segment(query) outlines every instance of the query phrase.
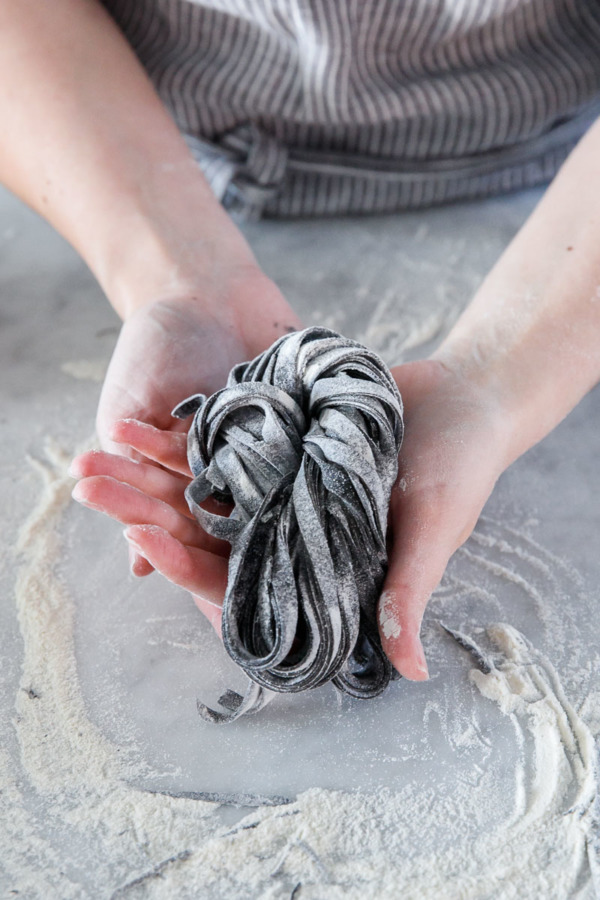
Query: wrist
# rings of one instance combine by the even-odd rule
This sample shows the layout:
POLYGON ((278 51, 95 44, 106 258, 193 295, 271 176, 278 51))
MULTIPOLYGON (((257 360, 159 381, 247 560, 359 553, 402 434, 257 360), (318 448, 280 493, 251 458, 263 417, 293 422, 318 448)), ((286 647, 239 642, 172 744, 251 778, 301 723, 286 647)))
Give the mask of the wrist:
POLYGON ((481 431, 480 437, 490 448, 490 461, 499 474, 539 439, 532 436, 530 440, 524 427, 526 420, 518 391, 513 390, 514 369, 508 379, 499 365, 491 364, 484 358, 479 357, 475 347, 452 341, 451 336, 432 354, 430 361, 440 367, 446 374, 447 388, 462 408, 465 422, 474 422, 481 431))
POLYGON ((209 330, 227 342, 234 340, 240 344, 241 359, 250 359, 265 350, 281 335, 303 326, 273 281, 255 263, 240 262, 236 265, 229 259, 220 266, 214 265, 212 272, 197 274, 184 282, 164 277, 161 281, 149 282, 142 294, 138 283, 132 290, 125 316, 127 322, 148 317, 159 323, 165 316, 168 322, 174 316, 203 331, 209 330))
POLYGON ((204 303, 217 302, 223 285, 234 277, 251 277, 259 268, 245 239, 215 199, 177 216, 172 209, 150 215, 134 209, 126 222, 121 220, 118 230, 90 263, 93 271, 115 310, 125 320, 141 307, 175 297, 202 297, 204 303))
POLYGON ((478 394, 489 408, 495 410, 494 417, 501 427, 502 470, 506 468, 551 432, 571 410, 583 395, 582 390, 573 391, 574 376, 556 358, 551 345, 544 347, 542 335, 524 336, 522 346, 508 348, 501 345, 490 350, 477 334, 465 335, 453 339, 451 334, 435 355, 439 362, 453 370, 461 381, 478 394))

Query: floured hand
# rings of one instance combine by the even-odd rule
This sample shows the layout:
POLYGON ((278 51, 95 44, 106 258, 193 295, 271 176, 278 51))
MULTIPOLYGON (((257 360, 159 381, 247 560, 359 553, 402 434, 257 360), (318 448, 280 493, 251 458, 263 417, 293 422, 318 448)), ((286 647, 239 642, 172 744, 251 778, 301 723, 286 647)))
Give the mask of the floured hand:
POLYGON ((436 360, 423 360, 395 367, 392 371, 404 401, 405 438, 400 455, 399 477, 392 493, 390 509, 390 544, 389 567, 379 607, 379 626, 384 650, 397 670, 408 679, 423 680, 429 677, 419 633, 423 614, 431 594, 440 581, 451 556, 472 532, 481 511, 505 465, 505 435, 499 408, 488 394, 471 386, 436 360))
MULTIPOLYGON (((124 323, 108 369, 97 412, 97 431, 103 450, 140 459, 155 460, 129 442, 129 433, 121 421, 132 419, 152 425, 164 432, 163 443, 151 449, 161 457, 159 464, 180 473, 189 473, 184 452, 179 465, 168 455, 169 435, 178 435, 180 440, 173 439, 173 446, 184 451, 186 424, 170 415, 172 410, 184 397, 201 392, 210 394, 224 386, 230 370, 235 364, 252 358, 282 334, 301 325, 274 284, 256 268, 231 268, 195 294, 141 305, 124 323)), ((132 569, 137 576, 147 574, 153 570, 148 562, 132 553, 132 569)))
POLYGON ((162 431, 150 425, 130 419, 116 422, 111 431, 112 438, 128 446, 146 461, 138 461, 102 451, 91 451, 74 458, 70 472, 79 480, 73 492, 74 498, 82 504, 112 517, 126 526, 125 536, 135 556, 145 562, 151 572, 154 567, 170 581, 191 592, 195 602, 220 635, 221 608, 226 588, 229 548, 228 544, 207 535, 190 514, 184 496, 185 489, 190 480, 185 451, 185 435, 162 431))
MULTIPOLYGON (((467 539, 504 466, 505 448, 499 407, 482 391, 470 385, 437 361, 429 360, 402 365, 392 370, 404 400, 406 431, 400 458, 399 477, 391 497, 389 569, 379 607, 379 624, 384 650, 398 671, 411 680, 423 680, 428 674, 419 634, 422 617, 429 597, 438 584, 454 551, 467 539)), ((119 446, 126 446, 140 461, 100 452, 86 453, 73 462, 73 474, 81 480, 73 492, 76 499, 115 518, 127 526, 125 534, 134 555, 134 573, 140 562, 146 572, 156 567, 167 579, 191 592, 197 605, 220 632, 221 607, 227 584, 228 545, 207 535, 190 514, 183 494, 190 479, 184 432, 161 429, 132 419, 114 421, 107 436, 119 446)))

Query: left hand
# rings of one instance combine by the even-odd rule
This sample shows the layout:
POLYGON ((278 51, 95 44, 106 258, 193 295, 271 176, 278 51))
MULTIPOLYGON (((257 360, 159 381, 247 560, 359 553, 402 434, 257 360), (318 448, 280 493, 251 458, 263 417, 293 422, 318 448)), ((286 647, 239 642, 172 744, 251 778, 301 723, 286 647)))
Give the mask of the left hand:
POLYGON ((379 624, 383 647, 394 667, 404 676, 412 680, 425 680, 429 675, 419 634, 422 619, 429 598, 441 579, 451 556, 468 538, 499 476, 507 464, 508 426, 499 403, 489 392, 470 383, 438 361, 432 359, 409 363, 391 369, 404 401, 405 437, 399 459, 399 476, 392 492, 390 508, 391 547, 388 572, 379 604, 379 624))
POLYGON ((239 271, 232 265, 230 270, 212 277, 210 289, 199 283, 197 296, 177 295, 143 305, 130 315, 123 324, 106 376, 97 414, 97 430, 102 448, 113 453, 127 451, 128 439, 119 433, 115 441, 114 430, 122 419, 137 419, 169 432, 185 432, 188 426, 171 415, 172 409, 187 396, 202 392, 209 395, 224 386, 231 368, 237 363, 251 359, 291 328, 301 327, 299 321, 285 301, 276 285, 257 268, 246 268, 239 271))

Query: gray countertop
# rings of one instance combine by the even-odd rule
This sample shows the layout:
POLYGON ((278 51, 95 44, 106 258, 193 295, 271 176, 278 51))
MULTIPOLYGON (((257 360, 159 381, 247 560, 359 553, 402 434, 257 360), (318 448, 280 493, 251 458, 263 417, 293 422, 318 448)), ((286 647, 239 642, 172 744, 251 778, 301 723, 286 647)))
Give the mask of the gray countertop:
MULTIPOLYGON (((56 573, 74 602, 77 678, 90 722, 114 745, 122 745, 135 761, 130 782, 143 790, 206 795, 289 798, 311 787, 371 790, 435 784, 440 792, 476 775, 478 766, 495 767, 497 814, 502 815, 517 754, 511 722, 479 694, 467 677, 473 661, 440 627, 440 620, 474 635, 494 621, 508 621, 554 661, 567 695, 580 706, 590 691, 598 691, 600 538, 599 482, 600 392, 596 389, 541 443, 522 457, 501 477, 474 538, 456 556, 425 617, 424 632, 432 679, 422 686, 396 681, 385 695, 370 703, 340 699, 329 686, 306 695, 279 697, 259 716, 219 729, 202 722, 195 712, 196 697, 213 701, 222 689, 243 684, 190 598, 155 575, 139 581, 130 576, 120 526, 72 503, 60 520, 56 573), (461 739, 475 719, 481 743, 461 739)), ((0 489, 4 526, 0 535, 1 740, 33 828, 55 837, 55 850, 68 868, 71 845, 59 822, 46 818, 44 798, 29 776, 15 722, 15 701, 22 687, 23 641, 13 599, 18 560, 13 550, 18 530, 39 498, 42 482, 26 458, 43 460, 47 438, 70 454, 92 434, 101 376, 118 334, 119 322, 84 265, 51 229, 7 194, 0 193, 0 339, 2 451, 0 458, 0 489)), ((259 260, 307 323, 323 323, 365 342, 392 363, 424 356, 445 333, 540 195, 534 191, 510 197, 397 216, 340 220, 256 223, 245 229, 259 260)), ((91 848, 77 843, 81 872, 91 848)), ((32 851, 31 868, 42 864, 32 851)))

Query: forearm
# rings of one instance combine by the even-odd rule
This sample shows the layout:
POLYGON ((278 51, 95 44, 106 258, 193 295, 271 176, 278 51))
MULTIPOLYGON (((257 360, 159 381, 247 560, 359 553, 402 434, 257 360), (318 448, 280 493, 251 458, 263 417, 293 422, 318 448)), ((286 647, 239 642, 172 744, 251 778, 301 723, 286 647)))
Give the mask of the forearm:
POLYGON ((21 0, 0 5, 0 116, 5 137, 0 144, 0 180, 49 221, 82 255, 122 317, 143 303, 170 295, 197 292, 199 285, 213 283, 218 265, 253 267, 254 259, 244 239, 216 200, 134 54, 110 17, 96 0, 21 0))
POLYGON ((547 434, 600 379, 600 121, 580 141, 531 216, 489 274, 435 357, 476 385, 484 387, 499 404, 511 434, 507 452, 507 464, 547 434))

